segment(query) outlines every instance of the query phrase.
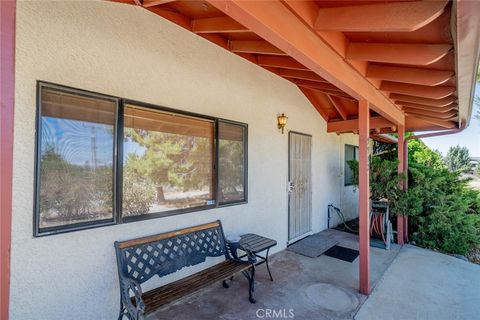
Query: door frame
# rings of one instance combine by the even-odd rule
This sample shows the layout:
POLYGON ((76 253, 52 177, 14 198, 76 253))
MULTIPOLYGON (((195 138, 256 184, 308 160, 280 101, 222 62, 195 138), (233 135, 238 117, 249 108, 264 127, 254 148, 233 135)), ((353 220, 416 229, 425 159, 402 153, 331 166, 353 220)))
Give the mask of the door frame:
MULTIPOLYGON (((309 216, 310 222, 311 230, 295 238, 289 239, 290 235, 290 210, 291 212, 290 202, 291 198, 288 189, 288 185, 290 181, 291 173, 291 159, 290 155, 291 151, 291 140, 292 134, 300 135, 312 138, 312 135, 296 131, 292 131, 288 130, 288 143, 287 166, 288 167, 287 174, 287 245, 293 244, 293 243, 298 241, 309 236, 309 235, 313 234, 312 223, 312 209, 309 216)), ((311 153, 312 149, 312 143, 310 143, 310 168, 312 164, 311 156, 313 154, 311 153)), ((311 177, 312 170, 310 170, 310 191, 312 194, 312 181, 311 177)), ((310 206, 311 202, 312 198, 310 198, 310 206)))

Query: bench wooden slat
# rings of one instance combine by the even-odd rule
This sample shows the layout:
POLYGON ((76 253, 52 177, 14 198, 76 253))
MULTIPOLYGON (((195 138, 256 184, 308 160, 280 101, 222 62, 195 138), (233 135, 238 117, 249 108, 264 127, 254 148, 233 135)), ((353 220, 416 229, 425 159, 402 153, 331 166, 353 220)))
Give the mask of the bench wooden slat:
POLYGON ((150 236, 130 240, 121 242, 118 242, 118 248, 123 249, 125 248, 143 244, 158 241, 163 239, 175 237, 177 236, 194 232, 218 227, 220 224, 218 220, 214 222, 205 224, 187 228, 177 230, 150 236))
POLYGON ((197 291, 219 281, 228 279, 234 274, 246 270, 252 266, 248 263, 244 263, 228 260, 206 269, 187 277, 158 288, 145 292, 142 297, 146 307, 146 313, 150 313, 161 306, 197 291))

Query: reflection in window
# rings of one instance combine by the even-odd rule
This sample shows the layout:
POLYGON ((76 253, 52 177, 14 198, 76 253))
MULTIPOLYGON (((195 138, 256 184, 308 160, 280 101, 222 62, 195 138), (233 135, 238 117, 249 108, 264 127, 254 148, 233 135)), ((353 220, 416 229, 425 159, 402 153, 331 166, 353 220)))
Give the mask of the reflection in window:
POLYGON ((344 185, 347 186, 352 185, 354 184, 353 177, 353 172, 349 164, 349 162, 354 161, 358 161, 358 146, 349 145, 345 145, 345 153, 344 174, 344 185))
POLYGON ((214 140, 214 121, 169 113, 127 104, 124 110, 123 175, 123 216, 135 216, 210 205, 214 205, 213 170, 214 140))
POLYGON ((245 194, 245 132, 246 128, 242 125, 224 122, 220 121, 218 126, 219 136, 219 203, 223 204, 244 201, 246 201, 245 194))
POLYGON ((39 197, 37 205, 39 230, 52 227, 60 227, 103 220, 113 221, 113 175, 114 145, 116 110, 116 100, 83 94, 82 95, 42 85, 41 89, 39 159, 39 177, 37 197, 39 197))

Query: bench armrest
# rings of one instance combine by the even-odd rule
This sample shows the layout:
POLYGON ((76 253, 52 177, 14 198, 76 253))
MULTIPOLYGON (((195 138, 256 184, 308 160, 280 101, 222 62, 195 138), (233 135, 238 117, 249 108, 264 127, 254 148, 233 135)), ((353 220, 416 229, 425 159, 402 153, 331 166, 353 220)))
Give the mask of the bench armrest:
POLYGON ((136 281, 130 278, 125 277, 121 277, 120 280, 121 289, 122 301, 125 307, 132 319, 142 319, 145 311, 145 305, 142 299, 142 290, 140 284, 136 281), (133 292, 133 297, 130 297, 130 292, 133 292), (135 300, 135 304, 132 303, 132 298, 135 300))

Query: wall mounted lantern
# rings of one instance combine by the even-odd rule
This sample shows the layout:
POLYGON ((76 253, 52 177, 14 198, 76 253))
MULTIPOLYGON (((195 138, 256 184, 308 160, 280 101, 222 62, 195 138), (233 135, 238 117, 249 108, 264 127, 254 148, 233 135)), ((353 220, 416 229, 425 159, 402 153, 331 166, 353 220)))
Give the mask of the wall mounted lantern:
POLYGON ((281 129, 282 135, 284 132, 284 127, 286 126, 288 118, 283 112, 281 115, 277 116, 277 125, 278 129, 281 129))

